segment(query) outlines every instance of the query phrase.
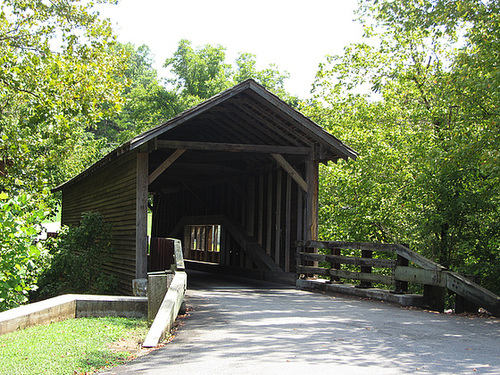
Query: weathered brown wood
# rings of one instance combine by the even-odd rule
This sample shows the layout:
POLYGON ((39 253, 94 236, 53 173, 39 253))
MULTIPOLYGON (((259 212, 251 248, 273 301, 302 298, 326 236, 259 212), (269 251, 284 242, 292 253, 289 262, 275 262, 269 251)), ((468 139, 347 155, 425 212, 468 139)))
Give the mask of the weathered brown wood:
POLYGON ((308 191, 308 186, 306 182, 299 173, 295 170, 293 166, 289 164, 287 160, 281 155, 279 154, 273 153, 271 155, 282 168, 287 172, 289 176, 291 176, 298 185, 306 192, 308 191))
POLYGON ((417 253, 402 245, 396 244, 395 247, 397 254, 402 256, 417 265, 425 269, 434 270, 445 270, 445 267, 428 259, 417 253))
POLYGON ((149 175, 148 180, 148 184, 150 184, 154 181, 180 157, 186 150, 187 149, 177 149, 159 166, 149 175))
POLYGON ((310 148, 305 147, 270 145, 250 144, 221 143, 207 142, 196 142, 169 140, 158 140, 158 149, 177 149, 181 148, 190 150, 213 151, 238 152, 267 153, 266 154, 276 153, 285 154, 306 155, 310 152, 310 148))
POLYGON ((137 153, 137 177, 136 192, 137 196, 136 200, 136 269, 135 271, 136 279, 147 277, 147 221, 148 199, 148 153, 137 153))
POLYGON ((259 193, 258 214, 258 242, 262 247, 263 245, 263 231, 264 219, 263 221, 264 213, 264 176, 260 174, 259 179, 259 189, 258 187, 259 193))
POLYGON ((291 213, 292 185, 291 176, 287 175, 286 185, 285 206, 285 243, 284 266, 285 272, 290 272, 290 263, 291 241, 291 213))
MULTIPOLYGON (((373 252, 369 250, 362 250, 362 258, 369 259, 373 258, 373 252)), ((361 268, 361 273, 367 274, 372 272, 372 266, 362 265, 361 268)), ((359 287, 364 288, 368 288, 372 287, 372 286, 371 282, 367 281, 362 281, 359 287)))
POLYGON ((424 285, 423 302, 423 306, 435 311, 443 312, 445 308, 446 288, 438 286, 432 285, 424 285))
POLYGON ((372 243, 362 242, 355 242, 333 241, 314 241, 308 240, 306 241, 298 241, 296 246, 309 247, 314 247, 326 249, 333 249, 337 248, 344 249, 352 249, 365 250, 387 252, 391 253, 395 253, 397 245, 393 244, 372 243))
MULTIPOLYGON (((408 290, 408 281, 398 280, 396 276, 395 286, 395 290, 392 292, 397 294, 400 293, 406 293, 408 290)), ((403 267, 408 267, 409 265, 409 260, 405 258, 400 255, 397 255, 396 264, 396 266, 403 267)))
POLYGON ((460 295, 465 298, 488 310, 491 313, 498 317, 500 316, 500 297, 463 276, 453 272, 445 271, 446 277, 446 285, 449 290, 460 295))
POLYGON ((359 266, 363 266, 381 268, 393 268, 395 265, 395 260, 386 259, 368 258, 364 258, 344 256, 338 255, 316 254, 301 252, 299 255, 301 260, 306 260, 313 261, 334 263, 354 265, 359 266))
POLYGON ((443 287, 446 286, 447 281, 446 274, 440 271, 434 270, 427 270, 419 268, 399 266, 397 266, 394 271, 394 278, 397 280, 423 284, 443 287))
POLYGON ((62 191, 64 202, 62 212, 62 224, 67 225, 78 226, 84 212, 96 211, 101 213, 109 223, 113 224, 111 244, 114 250, 109 260, 103 267, 107 273, 118 278, 118 292, 124 294, 130 294, 132 290, 132 280, 135 276, 135 257, 136 229, 135 225, 136 207, 136 162, 135 155, 128 154, 107 164, 95 173, 92 180, 82 179, 77 183, 66 186, 62 191))
POLYGON ((270 172, 268 175, 267 198, 267 215, 266 222, 267 220, 266 241, 266 251, 268 255, 271 255, 272 237, 272 227, 273 197, 273 174, 270 172))
MULTIPOLYGON (((335 259, 331 259, 333 260, 329 260, 331 267, 332 268, 338 270, 342 269, 341 268, 341 262, 335 259)), ((338 257, 341 256, 341 249, 331 249, 331 256, 336 257, 334 256, 338 257)), ((330 281, 335 282, 340 282, 340 278, 338 276, 334 276, 330 278, 330 281)), ((349 257, 344 257, 347 258, 351 258, 349 257)), ((363 261, 365 261, 364 258, 363 261)))
POLYGON ((275 229, 275 245, 274 260, 277 265, 281 264, 280 263, 281 243, 281 230, 282 232, 281 223, 282 196, 282 175, 281 170, 277 170, 276 175, 277 173, 277 185, 275 195, 276 193, 276 211, 275 220, 276 224, 275 229))
POLYGON ((357 280, 371 282, 380 283, 390 285, 394 284, 394 279, 390 276, 372 273, 368 274, 343 270, 329 269, 317 267, 305 266, 298 266, 299 273, 310 274, 315 274, 325 276, 335 276, 347 279, 357 280))
MULTIPOLYGON (((296 247, 296 257, 295 266, 300 265, 299 253, 301 250, 301 246, 296 244, 303 240, 303 229, 304 223, 303 219, 304 215, 303 204, 303 192, 301 188, 297 186, 297 237, 296 235, 297 240, 295 245, 296 247)), ((297 270, 296 268, 296 273, 298 273, 297 270)))
MULTIPOLYGON (((318 172, 319 165, 318 161, 313 159, 314 155, 311 154, 306 163, 307 195, 306 209, 307 215, 307 228, 306 239, 311 240, 317 240, 318 234, 318 187, 319 179, 318 172)), ((309 246, 312 247, 316 246, 309 246)))
POLYGON ((254 236, 255 232, 255 179, 250 175, 247 187, 248 189, 248 195, 246 211, 247 215, 246 222, 247 235, 254 236))
MULTIPOLYGON (((330 134, 326 132, 319 126, 312 121, 306 118, 300 113, 292 108, 281 101, 276 97, 268 98, 269 102, 281 111, 287 115, 295 121, 299 123, 303 123, 304 127, 306 127, 310 133, 321 139, 329 144, 333 147, 337 148, 339 155, 343 154, 348 153, 349 157, 356 159, 357 153, 351 149, 348 148, 344 145, 337 139, 330 134), (307 120, 306 124, 303 120, 307 120)), ((263 93, 263 88, 256 86, 255 90, 260 93, 263 93)), ((257 100, 261 100, 260 98, 257 100)))

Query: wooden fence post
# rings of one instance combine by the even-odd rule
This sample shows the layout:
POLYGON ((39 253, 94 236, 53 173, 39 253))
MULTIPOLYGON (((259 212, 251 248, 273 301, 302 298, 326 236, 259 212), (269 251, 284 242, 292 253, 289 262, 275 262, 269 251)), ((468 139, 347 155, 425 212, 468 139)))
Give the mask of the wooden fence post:
MULTIPOLYGON (((331 268, 338 270, 342 269, 341 268, 341 264, 339 263, 331 262, 330 264, 331 268)), ((339 283, 341 282, 339 276, 330 276, 330 282, 334 282, 339 283)), ((341 249, 337 248, 333 249, 331 249, 331 254, 334 255, 341 255, 341 249)))
POLYGON ((443 312, 445 308, 446 287, 444 287, 429 285, 424 285, 424 299, 423 304, 430 309, 436 311, 443 312))
MULTIPOLYGON (((391 293, 398 294, 403 294, 408 292, 408 282, 406 281, 395 280, 395 290, 391 293)), ((400 266, 404 266, 405 267, 409 266, 409 260, 405 258, 398 254, 397 256, 396 263, 396 267, 400 266)))
MULTIPOLYGON (((362 258, 366 258, 371 259, 373 256, 373 251, 367 250, 362 250, 362 258)), ((360 285, 357 287, 362 288, 370 288, 372 287, 372 283, 368 281, 361 281, 360 285)), ((372 273, 372 267, 370 266, 361 266, 361 273, 372 273)))

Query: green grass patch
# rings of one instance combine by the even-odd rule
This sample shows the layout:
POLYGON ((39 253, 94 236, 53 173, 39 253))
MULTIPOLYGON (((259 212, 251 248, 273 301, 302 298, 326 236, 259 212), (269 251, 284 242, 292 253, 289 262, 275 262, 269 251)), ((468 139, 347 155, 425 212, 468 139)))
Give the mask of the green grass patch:
POLYGON ((142 319, 110 318, 89 318, 69 319, 64 321, 42 326, 37 326, 2 335, 0 337, 0 374, 80 374, 91 373, 103 368, 116 366, 135 358, 135 354, 146 336, 148 329, 146 320, 142 319))

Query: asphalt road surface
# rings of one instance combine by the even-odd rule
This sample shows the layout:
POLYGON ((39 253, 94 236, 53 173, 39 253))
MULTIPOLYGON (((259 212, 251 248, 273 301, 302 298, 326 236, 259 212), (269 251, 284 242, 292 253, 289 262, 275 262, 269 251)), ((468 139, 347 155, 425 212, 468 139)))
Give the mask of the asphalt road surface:
POLYGON ((196 374, 255 374, 259 375, 320 374, 500 374, 500 319, 448 315, 402 308, 388 303, 302 291, 276 284, 220 278, 206 274, 189 272, 187 302, 190 312, 181 322, 173 340, 164 347, 125 365, 106 371, 101 374, 196 374))

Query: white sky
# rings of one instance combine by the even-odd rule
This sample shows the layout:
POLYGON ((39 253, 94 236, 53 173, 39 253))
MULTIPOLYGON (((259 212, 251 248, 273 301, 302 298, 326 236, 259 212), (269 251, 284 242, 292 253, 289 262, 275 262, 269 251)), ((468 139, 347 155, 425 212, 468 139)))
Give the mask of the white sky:
MULTIPOLYGON (((362 32, 361 25, 353 20, 355 16, 353 12, 357 5, 357 0, 257 0, 249 1, 227 0, 121 0, 117 6, 104 5, 97 8, 102 15, 111 19, 121 42, 130 42, 137 46, 144 44, 149 46, 155 58, 156 68, 160 68, 166 58, 171 57, 177 48, 180 39, 189 39, 195 47, 208 44, 226 47, 227 62, 233 63, 239 52, 248 52, 256 55, 260 70, 271 63, 276 64, 281 72, 286 71, 291 74, 285 86, 289 92, 302 98, 307 98, 320 62, 324 61, 325 55, 341 54, 345 46, 361 39, 362 32)), ((160 75, 165 76, 167 72, 163 71, 160 75)))

